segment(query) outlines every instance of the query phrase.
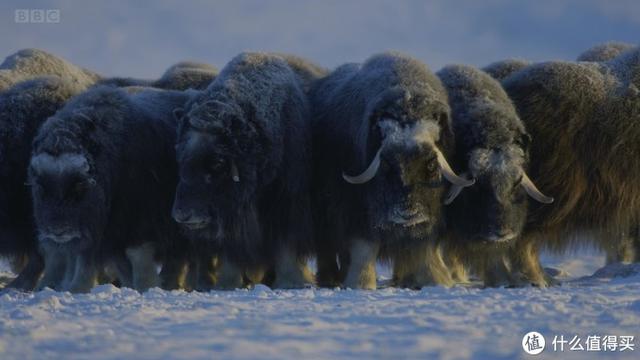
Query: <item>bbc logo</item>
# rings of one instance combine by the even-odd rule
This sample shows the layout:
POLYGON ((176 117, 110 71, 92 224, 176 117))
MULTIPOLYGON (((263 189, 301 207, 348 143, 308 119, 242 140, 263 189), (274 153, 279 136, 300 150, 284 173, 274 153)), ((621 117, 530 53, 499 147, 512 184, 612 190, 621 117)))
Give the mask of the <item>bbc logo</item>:
POLYGON ((16 9, 15 12, 15 19, 14 17, 16 23, 60 23, 60 9, 16 9))

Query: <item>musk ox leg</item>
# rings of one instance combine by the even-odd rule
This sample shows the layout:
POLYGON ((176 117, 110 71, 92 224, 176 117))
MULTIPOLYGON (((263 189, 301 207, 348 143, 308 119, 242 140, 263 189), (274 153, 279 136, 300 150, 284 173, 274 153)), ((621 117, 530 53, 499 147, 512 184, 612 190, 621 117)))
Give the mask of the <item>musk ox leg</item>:
POLYGON ((169 256, 163 263, 160 273, 161 288, 168 290, 184 289, 185 285, 188 267, 188 263, 186 257, 178 256, 177 257, 169 256))
POLYGON ((35 288, 42 274, 44 267, 44 260, 40 254, 36 251, 33 251, 28 257, 27 263, 16 278, 7 285, 8 288, 13 288, 25 291, 30 291, 35 288))
POLYGON ((446 263, 448 263, 448 267, 451 275, 451 277, 454 283, 463 283, 465 284, 470 282, 467 267, 459 254, 455 253, 451 253, 446 255, 446 263))
POLYGON ((309 285, 313 285, 313 276, 307 265, 306 261, 296 255, 295 251, 283 245, 278 252, 276 257, 275 270, 275 280, 272 287, 276 288, 289 289, 302 288, 309 285))
POLYGON ((252 266, 247 269, 245 269, 244 274, 245 286, 249 286, 262 283, 266 280, 265 279, 267 272, 266 267, 257 265, 259 266, 252 266))
POLYGON ((64 278, 66 267, 66 252, 54 247, 47 247, 43 249, 44 267, 44 274, 37 287, 38 291, 48 287, 52 289, 59 288, 64 278))
POLYGON ((336 287, 340 285, 342 280, 337 261, 337 252, 330 249, 319 248, 317 251, 317 271, 316 280, 319 287, 336 287))
POLYGON ((622 234, 619 240, 614 242, 614 244, 610 245, 605 248, 606 258, 606 264, 616 263, 617 262, 630 263, 635 261, 640 255, 636 253, 639 250, 636 245, 637 237, 635 234, 628 234, 624 233, 626 234, 622 234))
POLYGON ((197 257, 190 260, 188 265, 189 269, 186 281, 186 287, 195 291, 209 291, 215 288, 218 262, 216 256, 210 254, 197 257))
POLYGON ((94 256, 91 250, 80 253, 75 259, 75 273, 72 281, 68 288, 69 291, 75 293, 85 293, 90 291, 98 282, 98 270, 94 256))
POLYGON ((147 242, 139 246, 126 249, 126 255, 132 266, 132 276, 133 288, 139 291, 145 291, 151 288, 159 286, 160 280, 157 271, 155 260, 155 246, 151 243, 147 242))
POLYGON ((485 259, 484 264, 483 273, 481 277, 486 287, 491 287, 510 286, 518 281, 513 278, 513 277, 505 255, 499 250, 493 250, 495 251, 488 250, 480 255, 485 259))
POLYGON ((416 288, 421 288, 425 286, 432 285, 452 286, 454 283, 450 273, 443 259, 441 248, 435 244, 426 244, 415 247, 411 247, 398 252, 394 258, 394 284, 399 287, 416 288))
POLYGON ((238 265, 231 261, 225 258, 223 258, 221 262, 220 269, 217 282, 215 288, 221 290, 232 290, 243 287, 243 271, 238 265))
POLYGON ((120 287, 133 288, 132 269, 131 262, 129 261, 124 253, 118 253, 112 257, 109 261, 107 266, 111 269, 119 283, 120 287))
POLYGON ((355 289, 362 289, 375 290, 377 286, 376 283, 376 271, 375 266, 380 245, 376 242, 368 241, 361 239, 355 239, 350 248, 350 263, 344 283, 344 287, 355 289))
POLYGON ((543 288, 550 286, 559 285, 559 282, 546 274, 540 263, 537 245, 534 241, 527 241, 522 243, 517 243, 510 256, 512 269, 512 286, 522 286, 531 285, 543 288))
POLYGON ((65 262, 65 266, 64 275, 62 280, 60 284, 57 288, 57 290, 62 290, 70 288, 76 271, 75 266, 76 268, 76 260, 71 252, 64 252, 65 262))

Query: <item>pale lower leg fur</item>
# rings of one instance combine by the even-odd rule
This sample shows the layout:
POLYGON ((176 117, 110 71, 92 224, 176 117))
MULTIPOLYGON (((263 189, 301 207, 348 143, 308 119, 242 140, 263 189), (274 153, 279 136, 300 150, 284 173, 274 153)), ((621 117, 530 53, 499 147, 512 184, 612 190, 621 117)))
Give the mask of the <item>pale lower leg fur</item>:
POLYGON ((350 249, 350 263, 344 283, 344 287, 355 289, 362 289, 375 290, 377 286, 376 283, 376 271, 375 266, 379 249, 379 244, 361 239, 355 239, 350 249))
POLYGON ((156 252, 152 243, 145 243, 135 248, 127 248, 126 253, 127 257, 131 263, 132 267, 132 280, 134 288, 139 291, 145 291, 151 288, 159 286, 160 280, 157 272, 154 253, 156 252))

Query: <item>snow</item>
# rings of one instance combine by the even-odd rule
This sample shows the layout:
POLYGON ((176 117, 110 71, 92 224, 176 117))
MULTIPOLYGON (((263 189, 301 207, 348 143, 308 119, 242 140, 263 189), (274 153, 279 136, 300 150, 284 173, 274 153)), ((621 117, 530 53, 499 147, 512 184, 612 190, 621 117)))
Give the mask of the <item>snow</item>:
MULTIPOLYGON (((56 359, 60 358, 123 359, 189 358, 262 359, 300 358, 305 359, 365 358, 370 359, 432 358, 453 359, 500 359, 529 357, 521 347, 522 335, 536 330, 546 337, 547 346, 541 358, 584 359, 604 357, 636 359, 640 350, 612 353, 552 352, 553 335, 581 336, 584 341, 588 335, 632 335, 640 338, 640 264, 613 264, 586 277, 604 264, 602 255, 583 255, 566 258, 545 256, 546 263, 557 268, 564 284, 551 288, 482 289, 478 286, 430 287, 417 291, 385 287, 374 292, 331 289, 273 290, 261 285, 249 290, 217 291, 202 293, 153 289, 143 294, 109 285, 98 286, 90 294, 72 294, 46 290, 36 293, 25 293, 9 290, 0 293, 0 359, 56 359)), ((388 279, 388 269, 382 268, 381 285, 388 279)), ((5 267, 2 275, 9 276, 5 267)))

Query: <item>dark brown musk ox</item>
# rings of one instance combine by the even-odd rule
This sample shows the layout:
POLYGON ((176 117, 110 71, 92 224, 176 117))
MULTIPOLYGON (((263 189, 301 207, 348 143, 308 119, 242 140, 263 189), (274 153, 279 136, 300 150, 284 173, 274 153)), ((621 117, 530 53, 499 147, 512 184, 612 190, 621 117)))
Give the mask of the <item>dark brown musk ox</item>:
MULTIPOLYGON (((32 191, 33 209, 39 242, 45 258, 45 269, 41 287, 53 285, 72 292, 86 292, 95 285, 98 270, 108 259, 126 256, 130 260, 133 287, 140 290, 159 285, 154 259, 183 254, 186 242, 177 226, 171 219, 171 209, 177 181, 177 165, 175 159, 175 145, 177 124, 173 117, 173 110, 186 102, 192 92, 137 89, 133 91, 107 86, 97 86, 75 97, 42 125, 35 139, 29 169, 29 181, 32 191)), ((164 274, 169 278, 180 274, 164 274)))
MULTIPOLYGON (((606 259, 607 263, 620 262, 632 262, 640 260, 640 226, 634 225, 632 228, 620 234, 620 241, 615 243, 603 241, 599 243, 606 245, 603 250, 606 252, 606 259)), ((606 42, 592 47, 580 54, 577 59, 579 61, 604 62, 611 60, 623 53, 623 52, 632 50, 635 46, 631 44, 619 42, 606 42)))
POLYGON ((477 264, 472 266, 486 285, 498 285, 504 280, 495 277, 503 275, 504 271, 491 271, 496 267, 502 266, 506 251, 522 233, 527 220, 528 198, 543 203, 550 203, 554 200, 541 193, 527 175, 531 138, 517 114, 515 107, 498 82, 482 70, 463 65, 448 65, 437 73, 448 94, 455 140, 455 154, 452 160, 453 167, 465 176, 476 180, 476 184, 466 189, 458 186, 452 186, 445 201, 448 230, 443 242, 445 250, 454 277, 464 281, 463 269, 470 264, 477 264))
POLYGON ((606 62, 566 62, 558 61, 535 64, 513 74, 504 80, 502 85, 516 106, 519 114, 532 137, 530 175, 534 182, 546 193, 552 194, 557 199, 553 205, 530 208, 529 222, 522 237, 517 240, 514 252, 510 257, 512 272, 521 276, 524 282, 546 287, 550 280, 544 273, 540 265, 538 253, 542 245, 557 251, 595 239, 602 247, 615 246, 620 238, 619 234, 626 232, 639 222, 640 190, 637 180, 640 173, 640 71, 640 50, 636 48, 606 62))
POLYGON ((446 180, 460 186, 468 186, 474 183, 454 174, 446 159, 453 146, 453 136, 446 92, 439 80, 423 63, 406 55, 390 52, 373 56, 362 64, 347 64, 339 67, 315 85, 311 92, 313 112, 314 156, 314 217, 318 256, 318 281, 320 285, 333 286, 340 283, 349 288, 376 289, 375 263, 379 256, 393 261, 395 285, 416 287, 443 282, 433 278, 447 272, 443 264, 432 269, 428 257, 438 257, 432 245, 443 228, 442 203, 446 180))
POLYGON ((24 262, 24 268, 15 270, 20 274, 7 286, 24 290, 32 290, 40 277, 44 264, 38 251, 32 218, 31 201, 29 188, 25 184, 27 180, 27 170, 31 153, 31 142, 42 122, 61 108, 69 98, 86 90, 86 86, 54 76, 44 76, 21 82, 0 94, 0 243, 0 256, 6 257, 16 262, 24 262))
MULTIPOLYGON (((0 92, 0 126, 3 140, 1 145, 0 166, 2 170, 2 196, 5 200, 0 211, 0 230, 3 234, 0 240, 0 256, 8 257, 17 266, 15 270, 20 274, 9 286, 29 291, 35 286, 42 272, 43 261, 37 250, 37 242, 33 235, 34 231, 32 221, 30 191, 25 185, 32 140, 39 126, 50 116, 63 106, 67 100, 97 83, 104 83, 116 85, 128 85, 133 81, 119 81, 109 78, 104 78, 70 63, 56 56, 37 49, 25 49, 6 58, 0 69, 0 77, 3 85, 10 86, 6 91, 0 92), (52 76, 40 76, 47 73, 52 76)), ((183 62, 170 67, 161 78, 153 83, 163 87, 180 89, 201 87, 201 82, 212 80, 217 72, 212 66, 197 63, 183 62)))
POLYGON ((275 277, 271 286, 279 288, 298 288, 314 282, 305 262, 313 250, 312 225, 310 203, 311 147, 310 115, 308 101, 304 90, 317 68, 298 59, 294 67, 289 57, 273 54, 248 52, 238 55, 225 66, 214 82, 186 105, 183 111, 178 110, 176 114, 181 120, 177 150, 180 174, 173 212, 173 218, 187 230, 196 247, 220 253, 217 288, 231 289, 262 280, 262 274, 265 269, 273 269, 275 277))

